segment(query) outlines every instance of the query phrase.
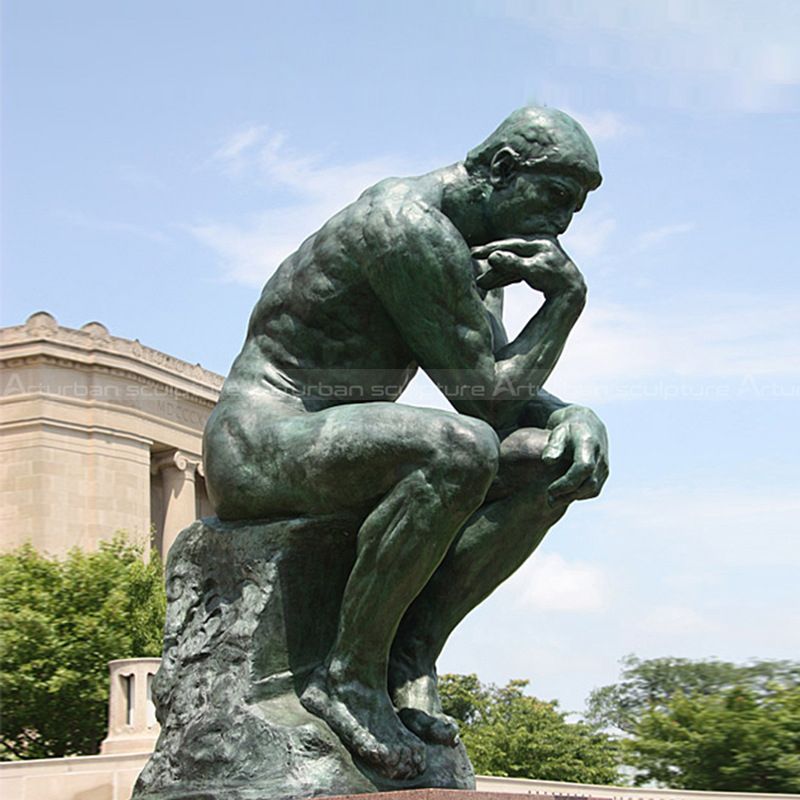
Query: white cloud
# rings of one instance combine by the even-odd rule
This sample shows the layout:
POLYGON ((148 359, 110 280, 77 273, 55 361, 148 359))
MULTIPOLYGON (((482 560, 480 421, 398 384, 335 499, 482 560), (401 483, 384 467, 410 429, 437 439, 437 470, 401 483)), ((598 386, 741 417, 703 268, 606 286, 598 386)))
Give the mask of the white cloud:
POLYGON ((800 566, 800 550, 797 546, 797 521, 800 516, 800 498, 788 487, 771 484, 756 474, 751 485, 720 488, 710 476, 706 485, 696 486, 681 484, 637 489, 623 494, 611 493, 597 509, 595 522, 605 530, 647 542, 647 552, 662 554, 657 567, 662 575, 665 570, 664 560, 691 564, 695 572, 700 566, 706 572, 744 568, 800 566))
POLYGON ((695 229, 694 223, 677 223, 664 225, 644 232, 638 235, 634 247, 634 252, 641 252, 676 236, 690 232, 695 229))
MULTIPOLYGON (((690 307, 672 306, 639 310, 607 304, 589 304, 574 330, 548 387, 558 394, 580 398, 585 401, 635 399, 661 393, 665 397, 700 391, 722 398, 780 394, 800 397, 800 351, 795 347, 800 326, 800 309, 790 300, 753 296, 745 298, 713 298, 717 312, 709 312, 699 301, 690 307)), ((515 288, 507 303, 507 316, 512 327, 519 328, 531 314, 529 292, 515 288)))
POLYGON ((709 633, 715 630, 717 626, 697 611, 689 607, 672 605, 659 605, 650 609, 638 621, 638 625, 647 633, 656 636, 689 636, 709 633))
POLYGON ((363 190, 378 180, 386 177, 403 166, 398 159, 387 158, 376 158, 342 164, 330 164, 319 154, 299 154, 287 144, 287 138, 283 133, 271 131, 266 125, 247 127, 231 135, 215 153, 214 160, 226 167, 234 167, 239 170, 246 165, 265 187, 278 187, 287 188, 297 193, 298 197, 327 203, 355 198, 363 190))
POLYGON ((533 556, 510 580, 510 585, 516 593, 520 604, 537 610, 585 612, 599 611, 605 608, 608 602, 609 586, 604 572, 597 566, 582 562, 568 562, 561 555, 544 553, 533 556))
POLYGON ((285 257, 298 247, 301 242, 314 228, 308 229, 303 225, 306 219, 287 209, 276 209, 272 211, 250 216, 244 224, 222 223, 210 223, 188 226, 188 230, 201 242, 216 252, 222 263, 227 278, 248 285, 261 286, 285 257))
POLYGON ((581 211, 574 218, 569 229, 563 236, 561 240, 565 248, 576 263, 580 264, 594 259, 608 251, 610 240, 617 228, 617 223, 615 219, 602 212, 592 211, 581 211))
POLYGON ((797 46, 799 30, 796 0, 766 0, 762 4, 741 0, 648 0, 605 0, 601 3, 566 3, 561 0, 507 0, 503 3, 483 4, 488 13, 499 13, 530 25, 539 33, 552 36, 572 65, 577 58, 587 65, 603 68, 635 70, 642 75, 662 81, 666 90, 657 96, 680 106, 720 106, 743 111, 779 110, 797 105, 796 89, 800 83, 800 50, 797 46))
POLYGON ((253 125, 244 128, 231 135, 214 154, 214 159, 229 166, 240 166, 246 152, 264 141, 268 134, 268 127, 261 125, 253 125))
POLYGON ((162 244, 169 241, 169 237, 161 231, 137 224, 103 219, 78 211, 60 212, 59 216, 73 226, 95 232, 127 235, 145 239, 157 243, 162 244))
POLYGON ((318 155, 300 155, 289 147, 283 134, 271 132, 267 126, 253 125, 234 133, 218 148, 212 160, 228 174, 257 180, 264 190, 278 190, 285 196, 268 209, 250 216, 244 223, 206 222, 187 227, 198 240, 217 251, 229 278, 250 285, 261 285, 285 257, 335 213, 357 198, 361 192, 384 177, 418 171, 413 165, 396 158, 385 157, 340 164, 328 164, 318 155))

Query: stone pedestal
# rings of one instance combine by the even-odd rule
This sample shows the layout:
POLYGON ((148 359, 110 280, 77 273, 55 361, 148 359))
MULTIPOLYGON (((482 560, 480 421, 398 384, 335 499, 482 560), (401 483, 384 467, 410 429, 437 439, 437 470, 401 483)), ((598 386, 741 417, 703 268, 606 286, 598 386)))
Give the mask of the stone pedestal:
POLYGON ((167 568, 168 609, 162 665, 152 685, 161 730, 155 752, 141 774, 134 793, 134 800, 287 800, 324 795, 342 795, 426 787, 474 788, 474 776, 463 746, 429 745, 426 771, 411 782, 385 779, 350 754, 324 721, 306 711, 297 699, 311 671, 322 662, 334 638, 343 590, 355 557, 355 528, 345 520, 299 518, 259 524, 226 524, 212 518, 196 522, 182 532, 170 550, 167 568))

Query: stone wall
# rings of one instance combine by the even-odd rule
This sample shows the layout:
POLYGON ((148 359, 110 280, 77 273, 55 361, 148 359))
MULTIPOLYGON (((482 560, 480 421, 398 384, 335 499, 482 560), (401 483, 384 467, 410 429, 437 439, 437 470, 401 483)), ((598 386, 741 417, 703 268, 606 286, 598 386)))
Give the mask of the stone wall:
MULTIPOLYGON (((105 755, 0 764, 0 796, 5 800, 129 800, 135 780, 150 754, 139 753, 130 755, 105 755)), ((476 791, 504 794, 536 796, 542 800, 648 800, 797 800, 797 795, 699 792, 677 790, 587 785, 555 782, 477 776, 476 791)))
POLYGON ((146 544, 153 528, 162 554, 181 529, 210 510, 204 490, 201 449, 203 427, 217 399, 223 377, 130 340, 112 336, 99 322, 88 323, 78 330, 60 326, 51 315, 39 311, 22 325, 0 329, 0 523, 3 527, 2 549, 13 549, 26 542, 53 555, 64 555, 73 545, 90 550, 119 530, 146 544))

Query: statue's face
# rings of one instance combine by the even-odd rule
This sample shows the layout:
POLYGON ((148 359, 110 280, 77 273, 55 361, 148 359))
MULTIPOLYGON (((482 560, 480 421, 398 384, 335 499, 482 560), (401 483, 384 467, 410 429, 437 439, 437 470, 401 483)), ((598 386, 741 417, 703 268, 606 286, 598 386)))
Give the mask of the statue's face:
POLYGON ((522 167, 514 170, 500 185, 495 185, 488 201, 488 213, 493 236, 498 239, 517 236, 558 235, 566 230, 575 212, 581 208, 585 199, 586 189, 572 176, 537 172, 534 168, 522 167))

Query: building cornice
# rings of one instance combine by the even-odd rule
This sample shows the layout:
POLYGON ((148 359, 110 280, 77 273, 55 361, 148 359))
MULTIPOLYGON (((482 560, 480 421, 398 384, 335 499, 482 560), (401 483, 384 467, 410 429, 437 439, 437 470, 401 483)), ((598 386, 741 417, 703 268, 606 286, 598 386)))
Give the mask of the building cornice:
POLYGON ((60 326, 48 312, 37 312, 29 317, 24 324, 0 329, 0 360, 9 364, 31 363, 36 358, 54 359, 65 365, 99 367, 140 379, 146 378, 172 384, 177 380, 185 384, 184 391, 209 398, 214 403, 225 378, 197 364, 192 364, 142 344, 138 340, 131 340, 111 335, 103 324, 92 321, 77 329, 60 326))

